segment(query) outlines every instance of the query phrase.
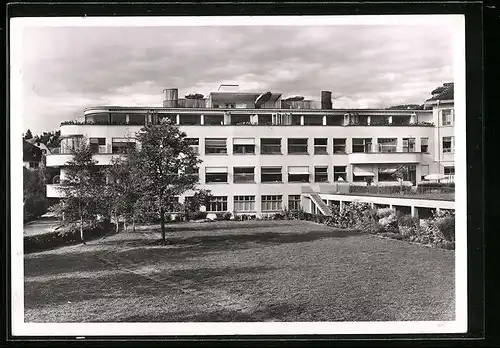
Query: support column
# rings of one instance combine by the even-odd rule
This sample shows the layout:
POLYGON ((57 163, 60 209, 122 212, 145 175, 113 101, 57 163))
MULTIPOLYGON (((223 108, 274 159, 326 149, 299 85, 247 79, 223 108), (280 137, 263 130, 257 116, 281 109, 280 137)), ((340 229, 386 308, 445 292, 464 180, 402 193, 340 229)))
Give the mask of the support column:
POLYGON ((300 125, 303 126, 304 124, 304 115, 301 115, 300 118, 300 125))
POLYGON ((415 218, 418 218, 418 210, 415 206, 411 206, 411 216, 415 218))
POLYGON ((389 208, 392 209, 393 209, 393 205, 391 204, 389 204, 389 208))
POLYGON ((391 116, 389 116, 388 120, 389 124, 392 124, 393 122, 393 117, 391 116))
POLYGON ((130 119, 129 121, 130 117, 129 114, 126 114, 126 124, 129 124, 130 119))
POLYGON ((369 114, 367 117, 367 124, 370 125, 371 123, 371 117, 369 114))
POLYGON ((176 124, 179 125, 180 123, 180 116, 178 113, 176 116, 176 124))
POLYGON ((200 124, 203 125, 204 125, 204 117, 203 113, 200 117, 200 124))
POLYGON ((322 117, 322 123, 325 127, 327 124, 327 117, 328 116, 324 115, 322 117))
POLYGON ((340 212, 342 212, 344 208, 344 203, 341 199, 341 201, 339 201, 339 208, 340 212))

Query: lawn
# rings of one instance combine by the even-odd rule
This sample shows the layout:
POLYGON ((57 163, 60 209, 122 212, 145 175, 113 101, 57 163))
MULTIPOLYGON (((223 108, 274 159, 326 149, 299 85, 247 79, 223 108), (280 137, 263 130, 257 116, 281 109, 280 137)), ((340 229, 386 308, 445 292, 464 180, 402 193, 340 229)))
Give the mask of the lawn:
POLYGON ((121 232, 103 239, 91 241, 87 246, 78 245, 25 255, 25 322, 179 322, 264 321, 390 321, 413 320, 454 320, 454 252, 423 247, 400 241, 382 239, 371 235, 339 230, 305 221, 253 221, 235 222, 225 221, 210 223, 186 223, 169 225, 170 246, 155 245, 159 232, 157 226, 144 226, 134 233, 121 232))

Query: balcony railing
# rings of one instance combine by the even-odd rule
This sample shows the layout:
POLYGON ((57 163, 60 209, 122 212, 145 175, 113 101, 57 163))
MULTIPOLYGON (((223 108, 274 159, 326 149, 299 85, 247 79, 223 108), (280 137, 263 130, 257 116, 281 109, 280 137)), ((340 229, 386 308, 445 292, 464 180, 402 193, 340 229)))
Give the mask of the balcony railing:
POLYGON ((387 186, 374 185, 368 186, 363 186, 349 185, 349 194, 354 195, 384 196, 391 197, 417 199, 442 200, 454 201, 455 197, 455 187, 441 187, 419 186, 399 186, 401 185, 387 186))
MULTIPOLYGON (((421 122, 408 124, 386 123, 369 123, 325 124, 327 125, 319 124, 310 125, 306 124, 302 125, 296 124, 289 124, 266 122, 253 123, 248 121, 241 121, 241 122, 221 124, 214 122, 206 122, 202 125, 200 123, 186 124, 179 124, 183 126, 192 126, 190 125, 203 126, 251 126, 255 127, 264 126, 293 126, 316 127, 372 127, 376 126, 393 127, 432 127, 435 125, 431 122, 421 122)), ((128 125, 143 126, 147 123, 143 121, 131 121, 127 122, 123 121, 75 121, 71 120, 61 122, 60 126, 69 125, 128 125)))

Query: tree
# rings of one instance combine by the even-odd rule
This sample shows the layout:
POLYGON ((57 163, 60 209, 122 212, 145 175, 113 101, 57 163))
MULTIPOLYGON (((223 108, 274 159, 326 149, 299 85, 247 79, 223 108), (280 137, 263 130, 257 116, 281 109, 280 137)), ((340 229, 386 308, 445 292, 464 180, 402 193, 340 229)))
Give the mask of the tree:
POLYGON ((134 164, 134 161, 137 157, 133 155, 136 149, 130 149, 125 152, 123 157, 113 157, 111 161, 111 166, 107 168, 106 172, 107 176, 106 195, 109 208, 110 206, 111 215, 115 217, 116 225, 116 230, 118 233, 118 218, 120 215, 124 217, 124 229, 127 230, 127 218, 132 219, 133 229, 135 232, 135 224, 140 197, 140 176, 134 172, 139 167, 134 164))
POLYGON ((23 211, 24 221, 30 221, 41 216, 47 212, 48 205, 48 201, 46 197, 45 183, 43 168, 39 168, 32 170, 23 167, 23 211))
POLYGON ((191 214, 199 211, 201 206, 207 206, 212 196, 211 191, 206 189, 202 189, 195 192, 193 196, 186 200, 184 204, 184 209, 187 221, 189 219, 191 214))
POLYGON ((141 145, 139 150, 130 155, 136 169, 133 174, 138 176, 140 184, 140 194, 150 200, 160 217, 162 242, 165 242, 165 213, 169 211, 174 197, 180 195, 186 191, 194 188, 198 180, 197 174, 200 161, 185 139, 187 135, 165 118, 159 125, 147 125, 140 130, 136 136, 141 145))
POLYGON ((65 177, 61 181, 59 189, 63 194, 61 210, 64 215, 65 220, 72 222, 78 222, 81 241, 85 245, 84 227, 85 223, 89 223, 94 224, 99 213, 105 213, 102 211, 103 205, 102 196, 105 181, 103 172, 92 157, 92 152, 88 143, 85 139, 81 139, 80 143, 71 152, 73 157, 66 165, 65 177))
POLYGON ((33 137, 32 133, 30 129, 28 129, 25 134, 24 137, 25 140, 32 139, 33 137))
POLYGON ((402 195, 403 191, 403 183, 405 179, 409 177, 409 169, 408 165, 402 164, 397 166, 396 170, 392 175, 396 178, 397 178, 400 185, 400 192, 402 195))

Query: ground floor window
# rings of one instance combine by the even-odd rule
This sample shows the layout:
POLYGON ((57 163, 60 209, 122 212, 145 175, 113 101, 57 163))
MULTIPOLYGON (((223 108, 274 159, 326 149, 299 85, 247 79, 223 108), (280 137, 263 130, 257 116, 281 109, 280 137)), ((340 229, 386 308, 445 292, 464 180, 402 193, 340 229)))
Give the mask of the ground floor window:
POLYGON ((291 210, 300 210, 301 206, 301 196, 299 195, 289 195, 288 198, 288 209, 291 210))
POLYGON ((392 168, 379 168, 378 173, 378 181, 396 181, 398 180, 396 175, 395 174, 397 170, 398 169, 392 168))
POLYGON ((282 196, 276 195, 263 195, 262 198, 262 210, 263 212, 268 211, 277 211, 282 210, 282 196))
POLYGON ((227 211, 227 196, 212 196, 208 204, 207 211, 214 212, 227 211))
POLYGON ((444 174, 447 175, 455 175, 455 167, 453 166, 447 166, 445 167, 444 168, 444 174))
POLYGON ((250 212, 255 211, 255 196, 234 196, 234 211, 237 212, 250 212))

